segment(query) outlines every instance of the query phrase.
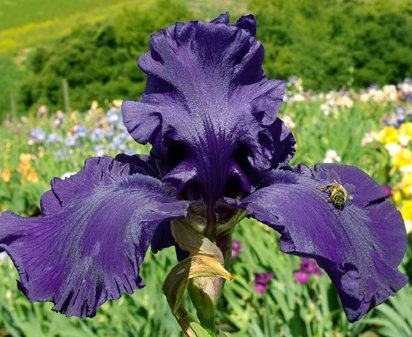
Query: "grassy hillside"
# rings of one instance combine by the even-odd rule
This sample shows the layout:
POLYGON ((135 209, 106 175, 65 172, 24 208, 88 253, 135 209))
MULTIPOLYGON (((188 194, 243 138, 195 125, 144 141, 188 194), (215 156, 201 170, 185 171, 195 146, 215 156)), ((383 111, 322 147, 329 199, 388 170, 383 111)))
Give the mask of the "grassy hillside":
POLYGON ((104 20, 123 10, 128 5, 133 5, 136 1, 118 0, 87 0, 59 1, 43 0, 39 1, 27 0, 12 1, 7 0, 0 3, 0 115, 6 115, 11 113, 11 104, 12 96, 16 96, 17 87, 27 71, 25 63, 27 56, 32 48, 41 44, 47 44, 65 35, 77 26, 104 20))
MULTIPOLYGON (((108 22, 122 12, 137 9, 144 11, 146 8, 154 6, 155 0, 148 0, 144 2, 137 0, 74 0, 70 1, 56 0, 5 0, 0 2, 0 119, 12 113, 11 104, 12 97, 17 97, 17 88, 28 72, 26 60, 31 51, 36 47, 50 44, 68 34, 76 28, 99 22, 108 22)), ((241 13, 246 13, 247 1, 234 5, 232 0, 219 1, 215 0, 206 3, 200 0, 196 0, 186 4, 195 17, 201 17, 205 19, 210 19, 222 12, 228 10, 235 16, 241 13)))

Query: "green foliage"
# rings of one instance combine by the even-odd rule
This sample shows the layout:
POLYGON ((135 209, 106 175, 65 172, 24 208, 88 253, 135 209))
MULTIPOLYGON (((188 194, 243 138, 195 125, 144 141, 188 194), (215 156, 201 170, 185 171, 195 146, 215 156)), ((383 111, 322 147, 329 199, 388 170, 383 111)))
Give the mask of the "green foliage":
POLYGON ((148 50, 148 39, 152 33, 171 24, 177 20, 188 20, 188 10, 177 2, 166 0, 160 0, 148 6, 143 6, 136 9, 124 11, 121 15, 106 22, 77 28, 69 35, 63 38, 52 47, 42 47, 37 49, 30 58, 29 65, 31 73, 22 83, 19 96, 20 104, 29 109, 34 110, 44 103, 53 110, 64 109, 64 101, 62 80, 66 78, 69 86, 69 94, 72 107, 83 110, 87 108, 94 99, 100 102, 110 101, 116 98, 137 98, 144 88, 145 76, 136 68, 136 58, 148 50))
POLYGON ((287 116, 292 118, 297 127, 292 130, 297 143, 297 152, 291 164, 305 163, 309 166, 324 161, 326 151, 330 149, 335 150, 344 163, 357 166, 365 171, 381 184, 387 183, 390 168, 389 163, 390 157, 382 144, 374 142, 362 146, 362 140, 365 135, 365 130, 377 130, 379 126, 379 120, 388 110, 387 106, 371 103, 367 105, 358 101, 350 108, 339 108, 333 113, 326 115, 320 112, 321 99, 307 102, 293 104, 293 106, 285 105, 279 117, 287 116))
POLYGON ((386 305, 379 306, 376 310, 376 317, 370 317, 364 321, 367 324, 374 325, 379 335, 386 337, 394 337, 392 336, 407 337, 412 336, 412 310, 411 305, 412 295, 412 291, 411 287, 406 287, 400 291, 398 296, 391 298, 386 305))
MULTIPOLYGON (((412 45, 412 0, 394 1, 373 0, 368 2, 360 0, 340 1, 323 0, 319 1, 283 0, 259 1, 249 2, 249 11, 257 15, 258 35, 266 49, 265 69, 270 77, 285 78, 294 75, 303 78, 305 87, 317 90, 326 90, 343 86, 364 87, 372 83, 385 84, 398 82, 412 73, 412 45)), ((86 109, 94 98, 102 103, 105 99, 138 97, 143 90, 143 75, 136 67, 135 60, 148 49, 148 38, 152 33, 177 21, 195 19, 188 9, 193 10, 189 5, 169 0, 160 0, 135 9, 129 9, 118 16, 93 25, 79 27, 52 46, 38 48, 29 59, 30 74, 22 83, 19 94, 20 110, 35 110, 43 103, 54 109, 64 109, 62 81, 65 77, 69 84, 71 105, 77 109, 86 109)), ((208 17, 205 11, 202 16, 208 17)))
POLYGON ((285 78, 295 75, 303 79, 306 88, 318 90, 327 90, 344 86, 365 87, 372 83, 384 84, 400 82, 404 77, 412 74, 412 44, 412 4, 411 0, 391 1, 376 0, 368 1, 357 0, 343 1, 323 0, 319 1, 283 0, 259 0, 250 2, 249 10, 257 16, 258 28, 257 34, 266 49, 265 69, 270 77, 285 78))

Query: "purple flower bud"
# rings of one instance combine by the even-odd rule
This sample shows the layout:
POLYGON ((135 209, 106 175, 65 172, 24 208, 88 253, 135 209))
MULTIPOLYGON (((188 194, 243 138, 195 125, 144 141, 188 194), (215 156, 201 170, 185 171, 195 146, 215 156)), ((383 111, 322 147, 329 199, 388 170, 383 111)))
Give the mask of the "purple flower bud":
POLYGON ((305 285, 309 280, 312 274, 319 276, 323 275, 321 271, 318 267, 315 261, 310 260, 306 259, 302 259, 300 263, 300 270, 294 271, 294 276, 296 281, 303 285, 305 285))
POLYGON ((232 240, 232 251, 231 255, 232 259, 235 259, 238 255, 240 253, 244 251, 244 250, 240 242, 241 241, 236 240, 232 240))
POLYGON ((300 271, 310 274, 322 275, 322 273, 320 269, 318 267, 315 261, 304 259, 302 259, 300 265, 300 271))
POLYGON ((267 285, 256 283, 255 286, 255 291, 260 294, 262 294, 267 291, 268 288, 267 285))
POLYGON ((274 274, 273 272, 271 273, 254 273, 255 281, 255 291, 261 294, 262 294, 267 291, 268 287, 267 284, 273 278, 274 274))
POLYGON ((388 184, 386 184, 381 187, 383 187, 384 195, 385 193, 385 198, 388 198, 392 196, 392 187, 388 184))

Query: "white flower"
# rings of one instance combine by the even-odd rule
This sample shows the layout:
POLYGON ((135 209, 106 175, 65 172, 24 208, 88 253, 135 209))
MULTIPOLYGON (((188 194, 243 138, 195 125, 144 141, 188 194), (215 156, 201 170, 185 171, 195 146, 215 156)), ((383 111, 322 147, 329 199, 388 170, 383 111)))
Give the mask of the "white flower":
POLYGON ((73 175, 77 173, 76 172, 72 172, 68 171, 70 172, 65 172, 60 178, 60 179, 65 180, 67 178, 68 178, 73 175))
POLYGON ((374 133, 369 132, 365 134, 361 141, 361 146, 365 146, 365 145, 370 143, 373 142, 374 139, 376 139, 373 134, 374 133))
POLYGON ((295 128, 296 125, 295 124, 290 116, 287 115, 282 118, 282 119, 286 126, 291 129, 295 128))
POLYGON ((388 152, 389 153, 391 157, 395 156, 401 152, 402 150, 402 146, 396 143, 387 143, 389 144, 385 144, 385 147, 388 152))
POLYGON ((339 156, 335 150, 331 149, 330 149, 326 151, 326 153, 325 157, 323 161, 325 163, 330 163, 339 162, 341 161, 341 157, 339 156))

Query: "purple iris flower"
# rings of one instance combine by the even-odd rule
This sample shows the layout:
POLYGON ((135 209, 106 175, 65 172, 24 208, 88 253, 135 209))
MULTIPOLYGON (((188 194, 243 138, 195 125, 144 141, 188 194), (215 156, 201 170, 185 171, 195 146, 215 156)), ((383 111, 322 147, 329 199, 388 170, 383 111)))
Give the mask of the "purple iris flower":
POLYGON ((372 308, 383 302, 406 284, 408 278, 396 270, 406 251, 407 239, 402 217, 390 201, 386 201, 382 188, 365 173, 352 166, 329 164, 290 167, 285 166, 295 153, 295 140, 290 131, 277 116, 284 94, 284 81, 267 79, 262 67, 264 48, 255 37, 256 30, 255 19, 252 15, 242 17, 234 24, 230 24, 228 14, 223 14, 209 23, 200 21, 180 22, 153 35, 150 40, 150 50, 139 58, 138 65, 147 75, 146 89, 140 101, 125 101, 122 106, 123 120, 130 135, 139 143, 153 145, 150 156, 121 154, 115 157, 89 158, 81 171, 65 180, 52 179, 51 189, 41 197, 42 218, 27 218, 5 211, 0 217, 0 252, 4 250, 10 255, 20 275, 19 288, 32 301, 53 301, 55 310, 70 316, 93 316, 103 303, 145 286, 139 271, 149 245, 154 252, 174 244, 180 260, 188 255, 175 241, 180 234, 179 224, 197 218, 201 226, 196 229, 226 255, 231 227, 239 217, 239 209, 246 216, 257 219, 280 233, 280 248, 283 252, 313 259, 330 277, 338 292, 349 321, 358 320, 372 308))
POLYGON ((268 285, 267 285, 272 279, 274 274, 272 273, 254 273, 255 281, 255 291, 261 294, 262 294, 268 290, 268 285))

